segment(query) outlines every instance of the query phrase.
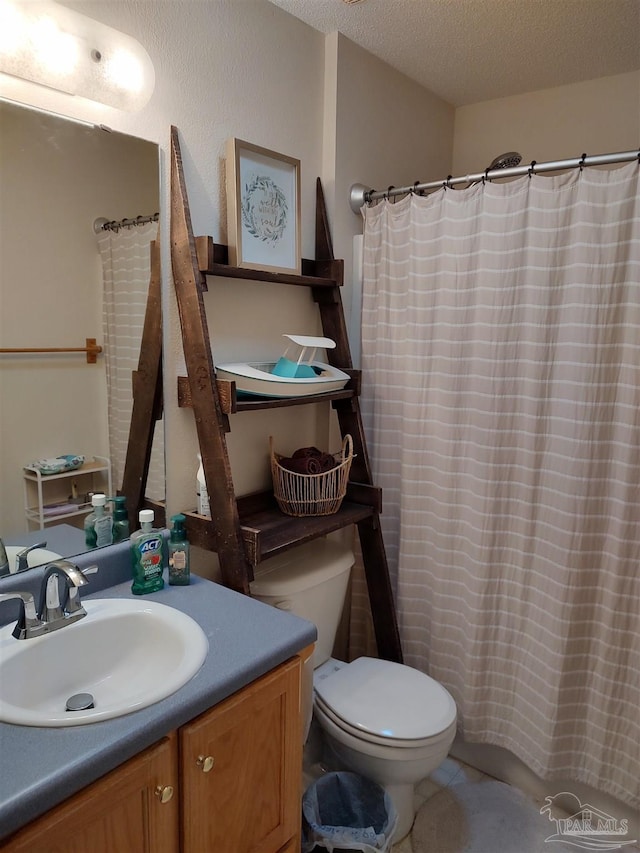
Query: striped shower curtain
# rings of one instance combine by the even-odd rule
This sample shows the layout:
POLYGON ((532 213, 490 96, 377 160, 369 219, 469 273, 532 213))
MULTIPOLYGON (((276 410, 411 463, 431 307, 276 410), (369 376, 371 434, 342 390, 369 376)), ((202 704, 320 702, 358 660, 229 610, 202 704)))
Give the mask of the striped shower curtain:
MULTIPOLYGON (((122 487, 133 405, 132 386, 132 372, 137 370, 150 280, 150 244, 157 238, 158 224, 152 222, 138 226, 102 231, 97 235, 103 274, 103 331, 107 382, 109 442, 114 489, 122 487)), ((164 436, 163 421, 158 421, 155 426, 151 457, 145 495, 154 500, 165 500, 164 436)))
POLYGON ((384 494, 383 522, 406 662, 444 683, 456 700, 464 739, 507 747, 544 779, 574 778, 638 806, 640 770, 640 169, 635 163, 614 170, 574 170, 554 177, 534 176, 379 204, 365 211, 362 343, 363 405, 375 477, 384 494))

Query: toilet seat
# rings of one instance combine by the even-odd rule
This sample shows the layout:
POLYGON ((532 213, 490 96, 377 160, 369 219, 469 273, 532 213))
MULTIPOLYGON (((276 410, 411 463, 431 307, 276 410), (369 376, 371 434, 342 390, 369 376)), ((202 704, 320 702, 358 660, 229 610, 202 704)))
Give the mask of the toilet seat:
POLYGON ((323 719, 332 722, 334 726, 358 741, 377 745, 387 749, 391 747, 408 750, 416 750, 430 746, 439 740, 443 734, 448 735, 448 731, 420 739, 400 739, 377 735, 359 729, 338 716, 319 699, 316 694, 314 705, 314 709, 322 724, 323 719))
POLYGON ((356 738, 384 746, 415 748, 428 745, 450 729, 456 718, 455 702, 446 689, 433 679, 418 670, 396 663, 363 657, 349 663, 315 685, 315 701, 321 712, 336 725, 356 738))

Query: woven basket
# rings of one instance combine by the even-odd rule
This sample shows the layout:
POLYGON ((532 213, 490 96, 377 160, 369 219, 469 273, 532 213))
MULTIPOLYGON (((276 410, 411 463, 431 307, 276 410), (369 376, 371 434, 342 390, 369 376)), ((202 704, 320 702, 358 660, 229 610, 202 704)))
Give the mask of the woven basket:
POLYGON ((353 443, 351 435, 345 435, 341 452, 333 454, 339 464, 327 472, 316 474, 301 474, 288 470, 279 463, 284 455, 274 452, 272 436, 270 440, 271 469, 275 498, 282 512, 288 515, 297 517, 331 515, 338 511, 345 495, 353 456, 353 443))

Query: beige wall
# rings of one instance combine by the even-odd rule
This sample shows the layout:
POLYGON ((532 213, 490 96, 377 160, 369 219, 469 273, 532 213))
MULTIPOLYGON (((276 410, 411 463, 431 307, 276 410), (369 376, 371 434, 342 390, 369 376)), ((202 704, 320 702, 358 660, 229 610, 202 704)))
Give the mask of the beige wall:
MULTIPOLYGON (((0 338, 3 347, 82 347, 89 336, 103 344, 101 267, 93 221, 98 217, 116 219, 158 211, 158 156, 156 146, 131 137, 101 131, 44 114, 6 104, 0 106, 0 306, 0 338)), ((108 456, 105 367, 103 357, 90 366, 82 355, 3 355, 0 365, 0 534, 7 538, 27 530, 24 513, 22 466, 36 459, 71 453, 108 456)))
MULTIPOLYGON (((330 77, 332 87, 327 92, 327 131, 331 127, 329 117, 335 117, 334 137, 325 141, 334 158, 327 171, 335 177, 327 182, 335 255, 345 259, 345 283, 343 298, 354 350, 358 350, 359 316, 349 323, 354 295, 353 262, 353 236, 362 233, 362 218, 352 212, 349 202, 349 191, 354 182, 378 189, 385 189, 392 183, 399 186, 432 179, 449 173, 453 140, 454 108, 402 74, 396 71, 337 32, 327 36, 326 75, 330 77)), ((356 293, 356 311, 359 304, 356 293)))
POLYGON ((453 155, 453 173, 457 176, 482 171, 500 153, 516 150, 522 154, 524 163, 578 157, 583 153, 596 154, 637 149, 640 142, 640 72, 633 72, 461 107, 456 110, 453 155))

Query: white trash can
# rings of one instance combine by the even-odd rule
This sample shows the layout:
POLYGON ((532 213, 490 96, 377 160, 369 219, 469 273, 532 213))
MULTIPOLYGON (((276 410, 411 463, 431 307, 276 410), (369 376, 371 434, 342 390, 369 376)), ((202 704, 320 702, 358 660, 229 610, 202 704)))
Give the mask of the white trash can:
POLYGON ((360 853, 387 853, 391 848, 391 841, 397 822, 396 809, 388 793, 378 784, 358 774, 344 771, 339 771, 326 774, 310 785, 303 796, 302 805, 303 824, 302 835, 302 853, 311 853, 315 850, 340 851, 356 851, 360 853))

